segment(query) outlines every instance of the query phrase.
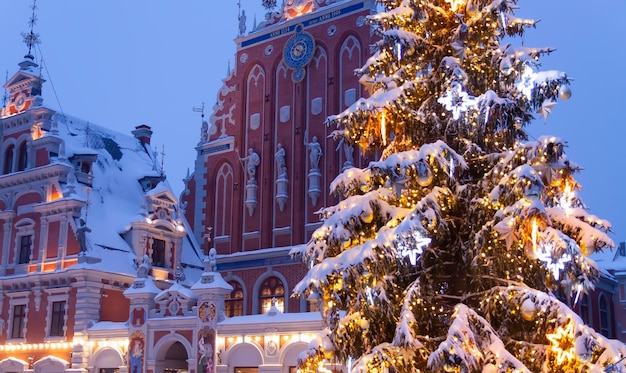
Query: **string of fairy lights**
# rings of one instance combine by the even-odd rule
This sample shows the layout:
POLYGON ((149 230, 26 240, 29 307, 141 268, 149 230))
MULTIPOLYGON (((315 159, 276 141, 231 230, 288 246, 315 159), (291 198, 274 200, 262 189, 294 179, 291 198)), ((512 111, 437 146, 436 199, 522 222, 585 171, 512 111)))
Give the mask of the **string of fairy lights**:
MULTIPOLYGON (((570 99, 569 78, 562 72, 538 72, 539 58, 553 51, 549 48, 517 48, 499 43, 505 37, 522 35, 525 28, 534 26, 536 22, 511 16, 514 5, 508 1, 480 2, 461 0, 382 0, 384 11, 369 17, 382 36, 375 53, 357 73, 371 97, 355 103, 350 109, 327 119, 326 125, 337 128, 335 134, 347 143, 357 145, 364 155, 372 149, 382 149, 383 158, 401 160, 395 165, 370 162, 366 178, 352 169, 342 176, 350 181, 337 182, 335 192, 350 200, 323 211, 324 225, 314 233, 308 249, 310 273, 325 273, 323 277, 312 276, 306 286, 323 296, 327 329, 318 349, 310 351, 300 369, 313 372, 334 361, 352 362, 362 371, 380 372, 393 366, 398 371, 419 371, 416 360, 438 361, 428 355, 437 343, 431 335, 419 335, 417 318, 441 320, 443 326, 459 311, 445 302, 476 298, 481 313, 520 321, 519 326, 548 331, 533 343, 520 342, 512 349, 538 371, 546 360, 551 368, 566 371, 598 359, 605 339, 571 315, 572 311, 553 298, 534 299, 522 286, 533 284, 546 294, 562 288, 578 302, 582 293, 591 289, 599 274, 585 256, 613 243, 606 235, 607 222, 582 212, 577 183, 572 175, 579 169, 563 155, 564 141, 552 136, 528 142, 523 128, 537 115, 546 120, 559 100, 570 99), (477 284, 453 284, 454 274, 441 274, 442 280, 434 281, 427 271, 437 271, 431 261, 446 250, 440 246, 445 236, 448 245, 462 244, 449 230, 454 223, 457 234, 472 237, 471 252, 477 284), (375 211, 360 212, 361 200, 352 198, 378 190, 379 195, 371 203, 375 211), (458 190, 469 195, 468 189, 484 193, 466 206, 459 206, 458 190), (476 286, 476 294, 461 296, 447 294, 450 287, 476 286), (459 222, 453 214, 479 214, 491 217, 475 222, 459 222), (432 145, 444 137, 449 147, 439 146, 414 158, 408 153, 432 145), (404 283, 415 276, 433 280, 430 296, 419 282, 404 283), (400 221, 415 219, 414 231, 398 229, 400 221), (576 338, 584 339, 588 349, 578 352, 576 338), (397 340, 413 340, 411 353, 397 340), (404 212, 388 213, 382 202, 404 212), (337 270, 326 273, 322 269, 334 265, 337 270), (394 336, 395 328, 410 330, 394 336), (373 319, 380 323, 375 329, 370 326, 373 319)), ((474 345, 458 345, 469 357, 482 354, 474 345)), ((604 360, 605 371, 612 371, 621 357, 604 360)), ((503 366, 490 362, 483 371, 496 371, 503 366)), ((459 366, 449 365, 449 371, 460 371, 459 366)))

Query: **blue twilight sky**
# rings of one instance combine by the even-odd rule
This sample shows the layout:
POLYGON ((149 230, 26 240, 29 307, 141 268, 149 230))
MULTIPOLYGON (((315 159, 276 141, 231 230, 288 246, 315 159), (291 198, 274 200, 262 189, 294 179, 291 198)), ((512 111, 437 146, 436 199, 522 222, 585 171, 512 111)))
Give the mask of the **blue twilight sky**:
MULTIPOLYGON (((200 116, 191 109, 206 103, 208 116, 235 50, 234 39, 238 33, 237 1, 194 0, 176 1, 136 0, 38 0, 38 21, 35 28, 41 39, 37 58, 44 57, 44 76, 48 81, 43 87, 44 102, 47 106, 127 134, 138 124, 148 124, 155 130, 151 143, 159 149, 165 144, 165 169, 172 186, 178 195, 183 187, 182 180, 193 165, 200 132, 200 116)), ((518 16, 540 19, 537 29, 528 31, 522 40, 527 47, 551 46, 558 51, 542 60, 544 69, 560 69, 576 80, 572 83, 573 95, 569 101, 560 101, 545 125, 540 119, 529 129, 530 136, 556 135, 570 142, 566 152, 572 160, 585 169, 577 178, 583 186, 582 195, 592 213, 611 221, 615 232, 611 237, 617 242, 626 240, 626 200, 622 191, 625 177, 623 144, 626 138, 626 122, 623 117, 626 76, 626 43, 623 37, 623 18, 626 13, 626 0, 608 0, 597 4, 590 1, 540 0, 519 0, 518 16)), ((32 0, 0 0, 1 18, 0 73, 13 74, 27 49, 21 40, 20 32, 27 32, 32 0)), ((255 13, 259 22, 264 17, 260 0, 241 0, 242 8, 246 11, 250 31, 255 13)))

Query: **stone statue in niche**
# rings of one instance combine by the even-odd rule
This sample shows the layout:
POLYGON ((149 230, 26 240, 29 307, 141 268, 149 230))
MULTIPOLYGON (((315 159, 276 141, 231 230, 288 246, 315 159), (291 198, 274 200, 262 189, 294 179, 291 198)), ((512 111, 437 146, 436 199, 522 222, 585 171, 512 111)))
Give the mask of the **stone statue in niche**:
POLYGON ((240 161, 246 161, 245 168, 247 172, 248 178, 248 183, 256 183, 256 173, 257 167, 260 163, 260 158, 258 154, 251 148, 248 149, 248 154, 246 157, 240 158, 240 161))
POLYGON ((280 143, 278 143, 277 146, 277 150, 274 156, 275 159, 277 172, 279 177, 282 176, 286 175, 287 171, 286 164, 286 154, 284 149, 280 143))
POLYGON ((342 137, 336 149, 336 152, 343 148, 345 160, 342 169, 344 171, 349 168, 354 167, 354 163, 353 154, 354 150, 353 146, 347 143, 343 137, 342 137))
POLYGON ((275 160, 277 173, 276 184, 276 200, 279 205, 280 211, 284 210, 286 203, 288 199, 288 193, 287 189, 288 185, 287 169, 286 164, 286 154, 285 150, 279 142, 277 145, 277 150, 274 156, 275 160))
POLYGON ((319 170, 319 162, 323 154, 321 146, 316 136, 313 136, 312 141, 308 143, 308 131, 306 135, 305 133, 304 145, 308 148, 309 152, 310 168, 313 170, 319 170))

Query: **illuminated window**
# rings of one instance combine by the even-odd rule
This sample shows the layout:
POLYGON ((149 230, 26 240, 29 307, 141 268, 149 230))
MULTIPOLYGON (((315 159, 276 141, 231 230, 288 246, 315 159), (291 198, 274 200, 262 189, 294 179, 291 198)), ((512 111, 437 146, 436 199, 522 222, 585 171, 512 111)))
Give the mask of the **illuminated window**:
POLYGON ((24 264, 29 263, 31 254, 32 239, 32 235, 24 235, 20 237, 20 243, 18 255, 18 264, 24 264))
POLYGON ((263 283, 260 288, 259 302, 261 309, 261 313, 267 313, 271 307, 273 298, 277 299, 275 305, 282 313, 284 310, 284 297, 285 291, 282 282, 276 277, 268 277, 263 283))
POLYGON ((608 303, 604 295, 600 295, 599 302, 600 331, 605 337, 611 337, 610 334, 610 327, 609 329, 610 321, 610 315, 609 310, 608 303))
POLYGON ((4 159, 3 172, 5 174, 11 173, 13 170, 13 165, 14 147, 13 145, 9 145, 6 150, 4 155, 5 155, 4 159))
POLYGON ((65 314, 66 301, 57 301, 52 304, 51 318, 50 331, 50 336, 64 336, 65 314))
POLYGON ((225 313, 227 317, 239 316, 243 316, 243 290, 240 283, 236 281, 230 281, 229 284, 233 287, 233 291, 230 294, 226 295, 225 304, 225 313))
POLYGON ((17 171, 22 171, 26 169, 27 165, 27 144, 25 141, 20 144, 18 152, 17 167, 17 171))
POLYGON ((11 333, 11 338, 24 338, 24 326, 26 315, 26 305, 15 305, 13 309, 13 315, 11 333))
POLYGON ((158 239, 154 239, 152 246, 152 265, 158 267, 165 268, 165 241, 158 239))

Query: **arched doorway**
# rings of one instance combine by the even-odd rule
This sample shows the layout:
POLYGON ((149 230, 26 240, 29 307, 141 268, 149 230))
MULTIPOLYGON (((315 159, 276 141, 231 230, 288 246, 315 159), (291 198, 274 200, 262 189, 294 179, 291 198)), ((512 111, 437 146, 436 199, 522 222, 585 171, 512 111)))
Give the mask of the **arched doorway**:
POLYGON ((159 358, 156 362, 156 372, 169 373, 188 373, 188 363, 187 361, 189 357, 187 350, 181 342, 177 341, 166 348, 164 354, 159 354, 159 358))
POLYGON ((113 348, 103 348, 103 349, 96 351, 93 356, 93 361, 91 364, 94 368, 93 372, 98 373, 118 373, 120 369, 124 364, 122 357, 119 351, 113 348))

